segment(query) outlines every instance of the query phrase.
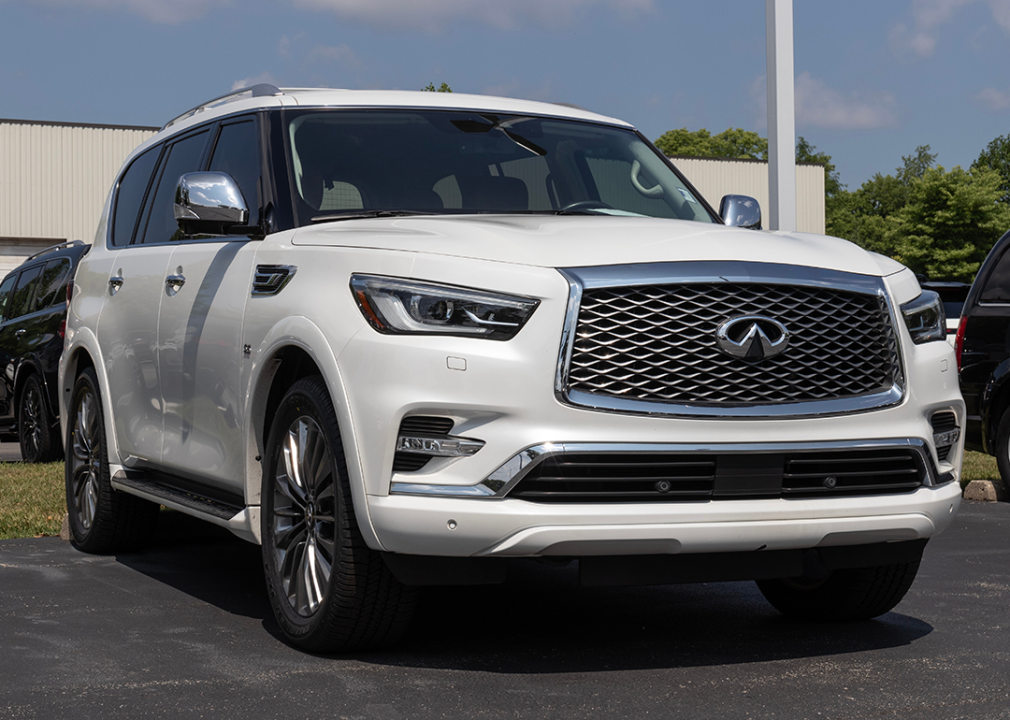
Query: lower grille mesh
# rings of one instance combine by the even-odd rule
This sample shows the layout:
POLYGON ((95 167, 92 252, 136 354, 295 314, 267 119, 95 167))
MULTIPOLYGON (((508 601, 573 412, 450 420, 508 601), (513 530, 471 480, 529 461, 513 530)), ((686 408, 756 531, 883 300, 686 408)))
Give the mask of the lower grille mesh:
POLYGON ((926 481, 927 472, 917 452, 906 448, 874 448, 837 451, 808 451, 793 453, 729 454, 641 453, 564 453, 549 457, 535 467, 508 493, 508 497, 543 503, 641 502, 666 502, 752 498, 772 498, 827 497, 912 492, 926 481))

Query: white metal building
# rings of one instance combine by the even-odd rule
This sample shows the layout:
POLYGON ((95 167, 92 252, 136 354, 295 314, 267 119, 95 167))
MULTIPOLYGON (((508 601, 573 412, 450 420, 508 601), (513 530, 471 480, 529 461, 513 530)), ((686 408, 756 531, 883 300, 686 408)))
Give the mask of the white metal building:
MULTIPOLYGON (((37 250, 65 240, 80 239, 91 243, 109 189, 122 163, 132 150, 156 132, 159 128, 9 120, 0 119, 0 278, 37 250)), ((767 161, 676 157, 673 161, 717 210, 722 195, 739 194, 755 197, 767 214, 769 193, 767 161)), ((797 230, 823 234, 825 226, 823 165, 797 164, 797 230)))
POLYGON ((79 239, 92 243, 106 195, 123 161, 134 148, 156 132, 158 128, 26 121, 0 119, 0 276, 19 264, 27 256, 49 245, 66 240, 79 239))

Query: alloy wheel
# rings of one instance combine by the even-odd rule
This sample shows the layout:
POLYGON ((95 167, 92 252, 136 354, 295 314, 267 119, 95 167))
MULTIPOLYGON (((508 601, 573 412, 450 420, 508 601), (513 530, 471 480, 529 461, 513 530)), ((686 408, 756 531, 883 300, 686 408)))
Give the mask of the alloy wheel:
POLYGON ((292 609, 302 617, 312 617, 327 598, 334 561, 336 529, 335 463, 319 425, 311 417, 301 416, 294 420, 285 434, 275 469, 272 524, 275 560, 282 582, 283 592, 292 609))

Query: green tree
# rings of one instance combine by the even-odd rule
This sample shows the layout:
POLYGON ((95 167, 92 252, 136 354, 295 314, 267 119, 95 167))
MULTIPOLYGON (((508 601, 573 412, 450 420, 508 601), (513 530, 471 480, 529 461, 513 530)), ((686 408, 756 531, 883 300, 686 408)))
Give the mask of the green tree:
POLYGON ((990 142, 971 166, 973 170, 977 169, 986 168, 996 171, 1000 176, 1001 203, 1010 204, 1010 134, 1003 136, 998 136, 990 142))
POLYGON ((428 82, 430 83, 422 89, 422 91, 435 92, 440 92, 449 93, 453 92, 450 86, 446 83, 442 82, 440 86, 436 88, 433 83, 428 82))
POLYGON ((993 244, 1010 224, 1010 206, 997 202, 1001 195, 1001 177, 998 172, 985 168, 966 171, 957 166, 948 173, 941 167, 930 167, 908 183, 908 203, 888 219, 887 237, 894 250, 893 257, 926 277, 971 281, 993 244))
POLYGON ((886 219, 901 210, 908 202, 910 185, 913 181, 921 178, 927 170, 935 164, 936 155, 930 152, 930 145, 918 146, 912 155, 902 157, 902 165, 897 168, 894 175, 884 175, 876 173, 858 189, 852 192, 841 190, 826 204, 826 232, 830 235, 846 238, 868 249, 889 255, 895 251, 886 238, 886 219))
POLYGON ((690 131, 684 128, 667 131, 655 141, 656 146, 666 155, 676 155, 702 157, 720 157, 746 159, 768 159, 768 141, 756 133, 738 128, 730 128, 714 136, 707 130, 690 131))

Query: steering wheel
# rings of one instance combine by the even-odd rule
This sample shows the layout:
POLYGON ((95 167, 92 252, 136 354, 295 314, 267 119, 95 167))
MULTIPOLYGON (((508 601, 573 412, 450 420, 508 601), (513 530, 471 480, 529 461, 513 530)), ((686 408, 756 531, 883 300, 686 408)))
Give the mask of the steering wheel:
POLYGON ((612 209, 612 206, 604 202, 596 200, 584 200, 570 203, 560 208, 558 212, 567 212, 579 210, 604 209, 612 209))

